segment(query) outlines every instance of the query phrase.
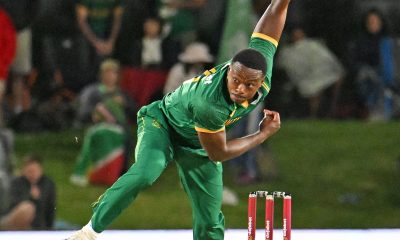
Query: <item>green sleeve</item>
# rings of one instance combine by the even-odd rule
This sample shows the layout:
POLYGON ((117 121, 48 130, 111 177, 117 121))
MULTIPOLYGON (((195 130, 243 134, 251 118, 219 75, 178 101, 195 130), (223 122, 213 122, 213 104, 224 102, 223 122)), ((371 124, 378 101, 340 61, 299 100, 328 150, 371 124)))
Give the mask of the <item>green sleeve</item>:
POLYGON ((198 101, 193 106, 193 117, 196 131, 205 132, 216 132, 221 131, 225 129, 225 122, 227 118, 226 114, 224 112, 220 107, 213 105, 208 102, 198 101))
POLYGON ((267 69, 266 74, 265 81, 269 88, 270 86, 271 88, 271 82, 273 63, 273 59, 276 52, 277 47, 271 42, 267 40, 257 37, 252 37, 250 43, 249 42, 249 47, 255 49, 259 51, 263 54, 266 59, 267 65, 267 69))

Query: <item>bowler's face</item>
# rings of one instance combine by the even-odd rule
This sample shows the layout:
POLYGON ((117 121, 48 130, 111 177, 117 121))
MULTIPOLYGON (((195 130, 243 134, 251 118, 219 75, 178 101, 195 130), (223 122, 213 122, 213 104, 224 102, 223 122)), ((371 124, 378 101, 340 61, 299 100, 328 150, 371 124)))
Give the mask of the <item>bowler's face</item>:
POLYGON ((258 90, 261 86, 264 80, 264 76, 261 70, 252 69, 245 66, 238 62, 233 62, 229 67, 227 78, 227 86, 230 97, 233 102, 240 104, 246 101, 251 101, 254 97, 258 90))

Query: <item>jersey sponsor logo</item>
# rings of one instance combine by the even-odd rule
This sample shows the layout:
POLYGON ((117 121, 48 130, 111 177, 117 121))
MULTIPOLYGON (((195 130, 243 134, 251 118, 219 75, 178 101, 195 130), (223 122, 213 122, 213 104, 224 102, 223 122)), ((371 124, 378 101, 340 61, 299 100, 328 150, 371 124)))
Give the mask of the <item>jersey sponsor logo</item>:
POLYGON ((237 117, 235 118, 226 120, 225 122, 225 126, 227 126, 234 123, 235 122, 241 119, 241 117, 237 117))
POLYGON ((216 69, 215 68, 211 68, 213 69, 207 70, 202 74, 206 77, 203 78, 205 86, 206 85, 210 84, 212 83, 212 79, 215 73, 216 73, 216 69))
POLYGON ((207 85, 212 83, 212 79, 213 75, 208 75, 210 76, 204 77, 204 84, 207 85))

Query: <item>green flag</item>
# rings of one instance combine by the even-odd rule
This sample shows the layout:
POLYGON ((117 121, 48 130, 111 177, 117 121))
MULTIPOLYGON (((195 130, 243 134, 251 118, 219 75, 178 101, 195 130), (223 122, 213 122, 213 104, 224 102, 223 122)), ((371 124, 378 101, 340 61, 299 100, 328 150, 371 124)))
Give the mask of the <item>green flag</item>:
POLYGON ((252 26, 252 10, 251 1, 247 0, 229 0, 228 7, 225 20, 224 29, 223 35, 220 43, 219 52, 217 62, 219 64, 224 62, 228 60, 234 56, 238 51, 248 47, 249 39, 253 29, 252 26))

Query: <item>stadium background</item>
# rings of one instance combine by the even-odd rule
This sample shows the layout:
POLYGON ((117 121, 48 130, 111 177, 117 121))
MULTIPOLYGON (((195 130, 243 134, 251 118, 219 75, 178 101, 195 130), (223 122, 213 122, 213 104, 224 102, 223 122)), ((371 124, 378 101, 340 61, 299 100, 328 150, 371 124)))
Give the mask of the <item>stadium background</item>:
MULTIPOLYGON (((226 184, 240 196, 239 206, 225 206, 223 210, 227 220, 227 228, 246 228, 246 207, 247 193, 255 189, 278 189, 293 192, 293 228, 355 228, 359 229, 378 228, 400 228, 400 195, 398 190, 400 185, 400 172, 397 159, 399 155, 398 141, 400 125, 397 120, 386 122, 367 122, 354 111, 339 120, 310 120, 284 119, 281 132, 269 142, 278 159, 280 177, 272 181, 260 183, 250 186, 236 186, 227 175, 226 184)), ((16 131, 15 152, 17 162, 24 154, 39 150, 45 160, 45 171, 57 182, 57 229, 74 229, 86 223, 90 215, 90 205, 106 188, 97 185, 84 188, 77 188, 71 185, 68 180, 81 143, 74 140, 83 138, 83 131, 74 129, 62 129, 54 131, 16 131)), ((293 0, 288 19, 288 26, 301 22, 308 30, 312 37, 322 38, 344 63, 346 60, 347 43, 356 36, 362 13, 371 7, 378 7, 386 13, 394 35, 398 36, 400 32, 400 6, 397 0, 353 0, 332 0, 328 1, 312 0, 293 0)), ((124 212, 111 227, 111 229, 191 229, 191 220, 190 207, 178 182, 175 166, 171 164, 165 173, 155 185, 141 194, 135 204, 124 212)), ((116 58, 123 63, 129 57, 124 55, 138 31, 130 31, 140 27, 141 21, 130 21, 126 19, 142 19, 146 13, 142 11, 145 5, 142 1, 127 0, 127 13, 124 17, 121 33, 116 48, 116 58)), ((61 29, 60 38, 73 38, 78 31, 66 20, 61 26, 50 23, 34 25, 38 34, 53 28, 61 29)), ((350 79, 345 90, 346 96, 343 104, 350 104, 354 102, 354 95, 350 79)), ((34 62, 38 68, 42 67, 39 59, 35 59, 35 52, 40 52, 40 44, 34 42, 34 62)), ((50 7, 71 6, 63 1, 47 1, 50 7)), ((283 108, 278 102, 274 102, 277 111, 291 111, 283 108)), ((71 58, 79 58, 74 51, 67 52, 71 58)), ((67 58, 65 64, 74 63, 73 59, 67 58)), ((79 72, 74 72, 70 78, 79 77, 79 72)))

